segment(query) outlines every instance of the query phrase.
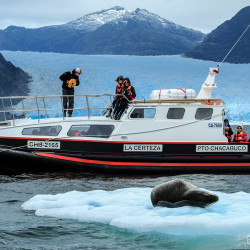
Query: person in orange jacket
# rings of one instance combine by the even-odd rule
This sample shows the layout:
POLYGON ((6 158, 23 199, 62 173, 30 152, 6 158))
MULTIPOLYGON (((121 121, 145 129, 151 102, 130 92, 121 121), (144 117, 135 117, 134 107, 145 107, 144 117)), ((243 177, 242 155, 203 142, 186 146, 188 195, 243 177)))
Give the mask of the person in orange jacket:
POLYGON ((123 83, 122 94, 125 96, 120 97, 120 98, 117 102, 114 109, 114 119, 119 121, 121 116, 125 110, 127 106, 129 101, 131 101, 136 98, 136 93, 134 88, 131 84, 130 80, 127 76, 126 79, 125 77, 123 83))
POLYGON ((110 108, 108 114, 107 113, 106 117, 111 117, 111 114, 114 109, 117 102, 117 100, 118 102, 121 96, 118 96, 122 94, 123 85, 123 81, 124 79, 122 75, 120 75, 120 77, 119 75, 115 81, 117 82, 116 91, 116 96, 115 94, 114 99, 112 103, 112 108, 110 108))
POLYGON ((244 131, 243 130, 243 126, 239 125, 237 128, 237 131, 234 136, 233 142, 245 143, 248 142, 248 137, 246 132, 244 131))

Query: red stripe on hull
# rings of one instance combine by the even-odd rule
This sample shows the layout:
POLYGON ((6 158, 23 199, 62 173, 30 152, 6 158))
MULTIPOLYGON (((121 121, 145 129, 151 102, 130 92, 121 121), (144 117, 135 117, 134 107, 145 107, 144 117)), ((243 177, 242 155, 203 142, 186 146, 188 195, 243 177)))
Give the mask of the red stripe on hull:
POLYGON ((235 167, 239 166, 244 167, 250 167, 250 162, 248 163, 157 163, 137 162, 123 162, 103 161, 97 160, 83 159, 58 155, 46 153, 37 152, 36 155, 57 159, 75 162, 90 164, 101 165, 110 165, 115 166, 113 165, 128 166, 154 166, 179 167, 212 167, 210 166, 219 167, 235 167))

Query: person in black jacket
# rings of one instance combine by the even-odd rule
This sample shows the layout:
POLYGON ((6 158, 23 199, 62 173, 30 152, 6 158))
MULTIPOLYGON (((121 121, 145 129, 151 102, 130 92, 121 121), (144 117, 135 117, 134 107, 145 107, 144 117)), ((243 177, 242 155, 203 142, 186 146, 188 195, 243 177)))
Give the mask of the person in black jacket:
POLYGON ((229 143, 230 141, 231 143, 232 139, 233 132, 229 123, 228 119, 224 119, 225 134, 226 138, 227 137, 229 143))
POLYGON ((59 78, 63 81, 62 87, 63 103, 63 114, 64 118, 66 115, 67 110, 68 112, 68 117, 71 117, 73 112, 74 104, 74 87, 79 85, 80 84, 79 79, 79 75, 83 73, 82 72, 80 68, 76 68, 72 71, 66 72, 62 74, 59 78))
POLYGON ((125 110, 127 106, 129 101, 131 101, 136 98, 136 93, 134 87, 131 85, 130 80, 128 77, 126 78, 124 78, 123 84, 122 93, 124 96, 125 97, 120 97, 119 101, 117 101, 115 106, 114 113, 114 119, 119 121, 121 116, 125 110))

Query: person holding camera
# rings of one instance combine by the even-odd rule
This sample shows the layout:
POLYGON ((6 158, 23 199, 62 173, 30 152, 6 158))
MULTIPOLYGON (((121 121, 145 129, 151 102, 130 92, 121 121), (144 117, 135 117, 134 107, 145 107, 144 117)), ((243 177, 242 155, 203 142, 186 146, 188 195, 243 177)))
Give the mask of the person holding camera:
POLYGON ((82 73, 82 72, 80 68, 76 68, 72 71, 66 72, 62 74, 59 78, 63 81, 62 87, 63 103, 63 116, 66 117, 66 114, 68 110, 68 117, 72 117, 73 110, 74 106, 74 87, 79 85, 80 84, 79 77, 82 73))

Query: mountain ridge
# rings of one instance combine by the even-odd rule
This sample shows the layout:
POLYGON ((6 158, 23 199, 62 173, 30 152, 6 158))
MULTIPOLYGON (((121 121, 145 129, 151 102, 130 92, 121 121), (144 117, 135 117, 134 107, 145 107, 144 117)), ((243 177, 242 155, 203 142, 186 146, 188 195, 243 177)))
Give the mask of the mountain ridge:
MULTIPOLYGON (((191 51, 184 54, 187 57, 196 58, 194 59, 210 60, 214 61, 221 62, 244 31, 250 23, 250 6, 247 6, 239 11, 238 13, 229 20, 226 21, 220 25, 214 30, 210 33, 206 35, 203 41, 195 47, 191 51)), ((250 63, 250 45, 249 47, 250 39, 250 26, 247 31, 226 59, 225 62, 234 63, 250 63)))
POLYGON ((83 54, 113 54, 117 55, 121 54, 136 55, 165 55, 180 54, 189 51, 205 37, 202 32, 180 26, 146 10, 137 8, 135 11, 128 11, 122 7, 116 6, 112 8, 88 14, 65 24, 48 26, 34 29, 27 29, 23 27, 13 26, 9 26, 4 30, 0 30, 0 49, 5 50, 16 50, 46 52, 70 53, 83 54))
POLYGON ((0 54, 0 96, 23 96, 28 95, 29 91, 29 86, 28 84, 31 80, 31 76, 30 76, 20 68, 15 66, 10 62, 5 60, 5 59, 1 53, 0 54))

